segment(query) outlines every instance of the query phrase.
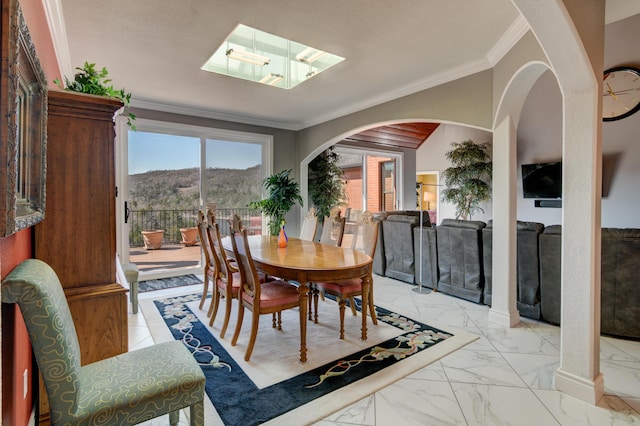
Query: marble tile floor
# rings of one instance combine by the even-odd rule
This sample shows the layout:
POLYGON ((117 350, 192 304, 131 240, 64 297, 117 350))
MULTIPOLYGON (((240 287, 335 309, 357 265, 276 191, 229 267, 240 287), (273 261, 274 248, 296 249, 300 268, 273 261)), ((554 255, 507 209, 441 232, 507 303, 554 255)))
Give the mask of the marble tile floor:
MULTIPOLYGON (((318 422, 318 426, 364 425, 368 426, 429 425, 597 425, 640 425, 640 342, 601 337, 601 368, 605 383, 605 395, 597 405, 590 405, 554 389, 554 373, 559 364, 560 331, 558 327, 524 318, 516 328, 505 328, 487 321, 489 308, 426 289, 422 294, 412 290, 416 287, 389 278, 374 276, 375 303, 452 332, 462 330, 479 336, 478 340, 411 375, 318 422)), ((154 343, 142 313, 134 315, 129 312, 129 346, 131 351, 154 343)), ((185 288, 180 288, 140 294, 140 298, 154 298, 184 292, 185 288)), ((143 424, 147 426, 168 425, 168 415, 143 424)), ((189 425, 183 414, 180 425, 189 425)), ((192 287, 194 291, 203 291, 200 285, 192 287)))

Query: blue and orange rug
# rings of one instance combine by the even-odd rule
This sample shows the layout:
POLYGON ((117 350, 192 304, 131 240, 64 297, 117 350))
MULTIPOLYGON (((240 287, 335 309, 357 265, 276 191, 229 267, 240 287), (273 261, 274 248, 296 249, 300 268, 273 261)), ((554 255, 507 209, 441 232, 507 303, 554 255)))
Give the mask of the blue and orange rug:
POLYGON ((262 316, 256 344, 250 363, 243 360, 252 313, 246 312, 238 345, 232 347, 229 343, 234 331, 237 308, 234 301, 231 323, 223 340, 219 336, 224 306, 221 306, 213 328, 209 327, 206 312, 198 309, 200 295, 192 294, 153 300, 154 309, 143 306, 143 310, 150 325, 154 316, 161 317, 165 326, 164 333, 154 333, 155 342, 172 338, 183 341, 200 364, 207 378, 206 392, 212 404, 206 416, 208 424, 241 425, 255 425, 269 422, 275 424, 306 424, 317 421, 418 370, 474 340, 476 336, 460 333, 452 334, 377 306, 378 326, 368 323, 369 339, 365 342, 359 340, 361 316, 354 317, 347 311, 345 340, 338 339, 338 309, 336 303, 328 300, 320 303, 318 324, 307 322, 307 342, 309 362, 303 364, 299 362, 299 314, 297 310, 283 311, 283 331, 271 328, 271 315, 262 316))

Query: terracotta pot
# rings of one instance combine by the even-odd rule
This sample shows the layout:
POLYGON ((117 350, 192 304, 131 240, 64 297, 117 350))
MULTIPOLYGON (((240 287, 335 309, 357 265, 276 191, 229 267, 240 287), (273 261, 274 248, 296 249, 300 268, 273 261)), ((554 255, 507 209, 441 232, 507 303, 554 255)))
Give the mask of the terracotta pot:
POLYGON ((198 227, 188 227, 186 228, 179 228, 182 236, 182 243, 186 246, 193 246, 197 244, 198 232, 198 227))
POLYGON ((152 230, 148 231, 142 231, 142 234, 145 246, 145 249, 149 250, 154 249, 160 249, 162 245, 164 230, 152 230))

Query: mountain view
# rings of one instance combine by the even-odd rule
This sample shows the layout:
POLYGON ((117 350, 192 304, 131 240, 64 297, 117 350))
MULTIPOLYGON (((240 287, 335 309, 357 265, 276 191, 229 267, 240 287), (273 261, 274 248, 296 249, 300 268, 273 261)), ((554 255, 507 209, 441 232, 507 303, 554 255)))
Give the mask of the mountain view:
MULTIPOLYGON (((194 168, 175 170, 158 170, 137 174, 129 175, 129 201, 131 210, 194 210, 199 208, 199 168, 194 168)), ((233 169, 215 168, 207 169, 206 173, 208 193, 206 203, 216 203, 217 208, 245 208, 248 202, 261 199, 260 165, 246 169, 233 169)))

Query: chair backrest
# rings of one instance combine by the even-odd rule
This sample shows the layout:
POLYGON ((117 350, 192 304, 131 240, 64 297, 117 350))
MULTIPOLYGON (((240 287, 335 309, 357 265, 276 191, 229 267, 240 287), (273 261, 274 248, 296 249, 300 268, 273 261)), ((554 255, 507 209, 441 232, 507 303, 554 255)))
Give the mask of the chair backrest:
POLYGON ((66 298, 57 275, 49 265, 37 259, 27 259, 20 264, 3 280, 1 292, 3 303, 18 303, 27 327, 36 360, 46 387, 53 418, 59 418, 61 413, 76 413, 78 406, 78 391, 80 387, 81 354, 76 331, 66 298))
POLYGON ((304 219, 300 235, 300 239, 303 240, 313 241, 315 238, 317 230, 318 218, 317 219, 315 208, 311 208, 308 212, 304 219))
POLYGON ((216 224, 216 218, 215 211, 211 209, 208 209, 207 212, 206 217, 207 215, 207 222, 211 227, 215 222, 216 224))
POLYGON ((211 244, 214 253, 217 257, 220 263, 219 274, 219 278, 226 282, 232 279, 232 275, 234 268, 232 267, 222 244, 222 237, 220 231, 219 224, 214 222, 213 226, 209 227, 209 232, 211 240, 211 244))
POLYGON ((341 245, 344 233, 345 225, 345 218, 341 217, 339 208, 333 208, 329 217, 325 217, 323 224, 323 227, 320 242, 324 244, 339 246, 341 245))
POLYGON ((376 250, 378 238, 378 233, 380 222, 376 221, 373 221, 371 212, 365 210, 360 217, 357 222, 351 249, 362 251, 371 257, 374 256, 376 250))
POLYGON ((233 250, 240 274, 242 283, 241 286, 241 292, 246 293, 256 301, 260 301, 260 283, 255 265, 251 256, 247 235, 247 230, 244 229, 238 233, 235 233, 231 235, 233 250))
POLYGON ((204 213, 201 209, 198 214, 198 220, 197 225, 199 237, 204 254, 205 258, 205 275, 207 268, 216 268, 215 260, 213 256, 211 245, 209 241, 207 227, 208 229, 208 225, 204 213))
POLYGON ((232 217, 232 219, 229 223, 230 227, 230 232, 231 234, 239 232, 243 229, 242 221, 238 215, 234 214, 232 217))

